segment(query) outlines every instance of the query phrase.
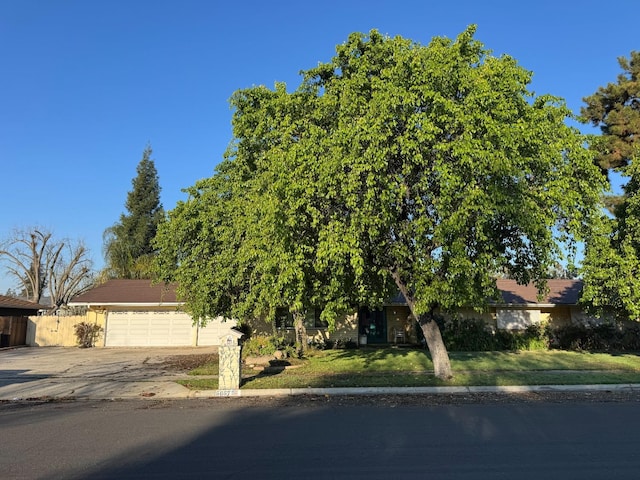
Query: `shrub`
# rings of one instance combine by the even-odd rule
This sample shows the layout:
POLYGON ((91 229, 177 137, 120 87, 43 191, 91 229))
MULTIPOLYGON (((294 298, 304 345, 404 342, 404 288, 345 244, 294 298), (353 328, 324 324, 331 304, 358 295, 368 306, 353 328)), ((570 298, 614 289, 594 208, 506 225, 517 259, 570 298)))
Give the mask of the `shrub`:
POLYGON ((442 321, 442 334, 444 343, 449 351, 486 351, 495 350, 497 346, 496 340, 494 335, 483 320, 475 319, 465 319, 454 317, 454 318, 442 321))
POLYGON ((76 336, 78 343, 81 348, 88 348, 93 347, 98 336, 102 331, 102 327, 96 324, 89 323, 85 322, 82 322, 74 325, 74 332, 76 336))
POLYGON ((295 349, 292 343, 288 341, 283 337, 273 335, 269 336, 263 335, 256 335, 251 337, 243 343, 243 347, 242 352, 243 356, 265 356, 272 355, 277 351, 282 351, 285 357, 292 357, 295 353, 295 349))
POLYGON ((529 351, 536 350, 546 350, 550 348, 552 332, 548 325, 544 323, 528 325, 525 330, 518 331, 506 330, 499 330, 496 335, 497 350, 525 350, 529 351))
POLYGON ((590 327, 581 325, 569 325, 561 327, 554 331, 553 346, 557 348, 568 350, 587 351, 603 351, 607 352, 624 351, 636 351, 640 350, 640 325, 636 324, 624 325, 620 323, 607 323, 590 327))
POLYGON ((453 351, 485 351, 508 350, 543 350, 549 348, 551 337, 551 331, 546 324, 532 324, 522 331, 499 330, 494 333, 490 327, 481 319, 471 319, 453 318, 442 321, 443 330, 442 331, 443 339, 448 350, 453 351))

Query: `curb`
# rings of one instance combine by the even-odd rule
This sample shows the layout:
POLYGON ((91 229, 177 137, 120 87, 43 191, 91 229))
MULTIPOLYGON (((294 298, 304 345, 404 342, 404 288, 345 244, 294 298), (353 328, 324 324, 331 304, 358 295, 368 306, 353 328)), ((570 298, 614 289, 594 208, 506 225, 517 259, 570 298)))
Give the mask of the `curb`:
POLYGON ((313 395, 391 395, 424 394, 457 394, 547 392, 632 391, 640 391, 640 384, 596 384, 592 385, 548 385, 526 386, 469 386, 447 387, 371 387, 349 388, 303 388, 227 390, 195 390, 188 393, 187 398, 240 397, 263 397, 313 395))

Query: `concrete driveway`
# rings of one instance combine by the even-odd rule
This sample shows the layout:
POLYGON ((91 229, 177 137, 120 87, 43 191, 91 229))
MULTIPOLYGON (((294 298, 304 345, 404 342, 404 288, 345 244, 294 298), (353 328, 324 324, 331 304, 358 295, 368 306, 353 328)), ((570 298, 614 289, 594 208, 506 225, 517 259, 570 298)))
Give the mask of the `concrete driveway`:
POLYGON ((118 348, 98 348, 82 349, 75 347, 26 347, 0 351, 0 400, 9 400, 71 397, 100 399, 119 398, 146 398, 158 396, 164 398, 186 398, 189 394, 189 390, 174 381, 187 376, 167 370, 164 364, 167 357, 178 355, 203 354, 216 352, 216 347, 118 348))

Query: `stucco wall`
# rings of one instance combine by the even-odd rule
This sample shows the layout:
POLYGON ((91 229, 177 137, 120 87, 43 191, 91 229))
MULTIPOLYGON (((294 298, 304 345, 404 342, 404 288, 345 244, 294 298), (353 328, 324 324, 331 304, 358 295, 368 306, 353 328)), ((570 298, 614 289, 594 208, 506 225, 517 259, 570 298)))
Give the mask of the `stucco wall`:
MULTIPOLYGON (((318 342, 329 340, 333 341, 340 340, 358 342, 358 322, 357 313, 342 316, 336 320, 335 330, 331 331, 327 328, 307 328, 307 334, 310 340, 318 342)), ((261 319, 255 319, 248 322, 253 335, 265 335, 269 336, 274 334, 281 335, 293 341, 295 340, 295 332, 293 328, 281 329, 274 329, 273 324, 261 319)))

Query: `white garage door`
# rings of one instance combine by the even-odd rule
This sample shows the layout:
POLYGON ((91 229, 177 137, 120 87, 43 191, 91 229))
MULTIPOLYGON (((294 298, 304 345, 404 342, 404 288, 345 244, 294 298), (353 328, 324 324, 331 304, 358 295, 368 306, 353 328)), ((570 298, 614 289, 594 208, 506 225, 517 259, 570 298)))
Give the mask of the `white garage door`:
POLYGON ((105 346, 188 346, 192 344, 192 319, 188 314, 174 311, 161 312, 155 311, 110 311, 107 316, 105 346))
POLYGON ((221 337, 229 333, 232 327, 236 326, 236 321, 232 320, 224 320, 222 316, 209 321, 208 321, 205 327, 199 327, 198 334, 197 346, 203 346, 220 345, 220 337, 221 337))

